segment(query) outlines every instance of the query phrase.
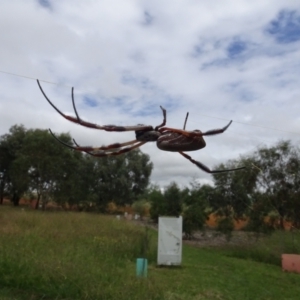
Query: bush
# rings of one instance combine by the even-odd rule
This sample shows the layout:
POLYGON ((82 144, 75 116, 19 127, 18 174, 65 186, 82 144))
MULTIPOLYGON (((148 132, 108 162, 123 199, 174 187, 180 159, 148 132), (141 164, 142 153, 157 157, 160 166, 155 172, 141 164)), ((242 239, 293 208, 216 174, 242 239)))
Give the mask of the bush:
POLYGON ((218 220, 217 231, 221 232, 222 233, 226 236, 227 240, 231 240, 230 239, 232 235, 232 231, 234 230, 234 222, 232 217, 223 217, 218 220))
POLYGON ((195 231, 203 229, 204 226, 207 219, 207 215, 204 210, 202 206, 196 203, 196 204, 191 205, 184 211, 183 218, 183 231, 185 235, 188 239, 192 238, 193 234, 195 231))
POLYGON ((164 198, 160 190, 154 190, 149 194, 149 198, 151 205, 150 212, 150 216, 153 221, 157 223, 158 221, 159 216, 166 214, 166 204, 164 200, 164 198))
POLYGON ((144 217, 148 215, 151 206, 149 202, 145 200, 138 200, 132 204, 132 208, 135 213, 141 215, 139 216, 144 217))
POLYGON ((109 202, 106 207, 106 212, 109 214, 116 214, 118 212, 118 208, 116 204, 114 203, 116 202, 111 201, 113 202, 109 202))

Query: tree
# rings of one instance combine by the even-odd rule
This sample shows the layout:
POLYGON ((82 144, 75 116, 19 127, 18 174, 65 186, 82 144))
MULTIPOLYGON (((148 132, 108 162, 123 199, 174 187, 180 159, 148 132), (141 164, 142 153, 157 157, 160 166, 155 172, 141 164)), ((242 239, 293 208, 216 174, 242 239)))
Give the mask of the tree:
POLYGON ((187 238, 192 238, 194 232, 198 230, 203 230, 204 226, 209 214, 208 207, 209 199, 210 195, 213 190, 213 187, 206 185, 201 186, 199 182, 194 179, 191 183, 190 181, 191 188, 185 188, 183 191, 185 208, 183 214, 183 230, 187 238))
POLYGON ((151 218, 157 223, 159 216, 177 216, 181 215, 182 211, 182 205, 183 201, 181 191, 178 186, 175 182, 171 182, 165 189, 163 194, 159 186, 152 186, 148 193, 148 198, 151 203, 150 214, 151 218))
POLYGON ((264 147, 257 150, 254 154, 255 166, 259 171, 257 177, 256 189, 257 193, 262 193, 266 196, 265 200, 268 201, 270 208, 278 214, 280 224, 280 228, 284 229, 284 219, 291 219, 296 225, 298 222, 298 214, 294 212, 299 210, 300 203, 299 205, 300 198, 298 197, 300 193, 300 160, 299 149, 293 146, 290 141, 280 141, 275 146, 268 148, 264 147))
POLYGON ((258 233, 262 233, 267 234, 272 232, 275 228, 275 222, 274 217, 270 218, 270 212, 272 212, 272 206, 271 206, 267 195, 263 193, 257 193, 253 195, 253 202, 251 208, 248 213, 249 221, 245 229, 245 230, 258 233), (270 219, 266 222, 268 215, 270 219))
POLYGON ((14 205, 19 205, 19 200, 23 192, 27 189, 26 182, 23 181, 21 176, 17 177, 13 176, 16 172, 16 166, 13 168, 13 164, 22 148, 23 144, 27 131, 23 125, 14 125, 9 129, 9 133, 1 136, 0 139, 0 171, 2 176, 1 180, 0 191, 0 205, 3 201, 4 191, 11 195, 14 205))
POLYGON ((107 204, 112 201, 119 205, 131 204, 143 195, 148 185, 153 165, 150 161, 149 156, 143 153, 139 150, 134 150, 126 154, 118 156, 112 156, 100 158, 90 156, 86 158, 89 165, 85 166, 89 169, 89 182, 85 181, 89 188, 89 194, 93 195, 93 201, 98 208, 103 211, 105 210, 107 204))
MULTIPOLYGON (((65 158, 63 160, 62 171, 58 173, 55 180, 55 184, 51 192, 51 196, 53 196, 53 200, 58 204, 64 207, 66 203, 71 207, 74 205, 80 206, 84 202, 88 202, 91 200, 89 195, 90 191, 90 183, 93 176, 92 169, 92 165, 88 159, 87 160, 88 155, 84 155, 80 152, 76 151, 71 151, 64 147, 63 151, 68 151, 61 157, 65 158)), ((60 135, 60 139, 64 139, 70 144, 70 139, 69 135, 60 135)), ((59 148, 63 146, 56 143, 59 148)))
POLYGON ((164 201, 164 197, 162 192, 159 186, 155 185, 153 185, 148 189, 147 193, 147 197, 151 204, 150 212, 150 216, 152 220, 157 224, 159 216, 165 215, 167 210, 166 202, 164 201))
MULTIPOLYGON (((289 220, 293 222, 294 226, 300 226, 300 156, 299 149, 291 144, 289 141, 281 141, 271 147, 262 147, 257 150, 247 158, 242 158, 235 162, 247 166, 247 169, 235 172, 214 174, 215 188, 212 199, 211 205, 218 215, 229 220, 238 219, 244 216, 250 217, 249 225, 249 229, 257 231, 269 231, 271 227, 275 225, 273 217, 272 224, 265 224, 267 216, 276 213, 279 219, 279 227, 284 229, 284 220, 289 220)), ((233 162, 229 162, 226 166, 227 169, 233 162)), ((228 228, 229 222, 224 222, 228 228)), ((223 165, 217 168, 225 168, 223 165)))
MULTIPOLYGON (((66 203, 71 204, 93 203, 99 208, 105 208, 106 204, 113 200, 119 205, 130 204, 141 196, 147 187, 153 166, 148 156, 139 150, 131 151, 124 155, 99 158, 88 155, 75 150, 71 150, 59 144, 46 130, 34 129, 27 130, 22 126, 15 125, 10 129, 10 133, 0 137, 0 194, 2 203, 4 190, 8 192, 16 205, 18 205, 20 197, 26 192, 34 193, 37 197, 36 209, 42 199, 43 207, 50 198, 62 205, 66 203)), ((57 137, 65 143, 72 145, 70 134, 61 134, 57 137)))
POLYGON ((247 167, 244 169, 232 172, 219 173, 213 174, 214 184, 215 185, 214 189, 210 194, 209 201, 209 205, 216 216, 218 217, 217 230, 225 234, 230 237, 231 232, 234 228, 234 220, 238 221, 248 216, 252 208, 253 196, 255 192, 257 176, 258 172, 257 168, 253 168, 254 159, 251 156, 246 158, 241 158, 237 160, 228 162, 228 163, 217 166, 217 169, 230 169, 237 165, 242 165, 247 167))
MULTIPOLYGON (((13 164, 13 179, 16 180, 21 176, 28 184, 29 190, 37 195, 36 209, 39 207, 40 199, 44 208, 51 195, 59 184, 59 182, 64 180, 72 170, 73 156, 72 151, 70 151, 66 148, 59 145, 47 130, 33 129, 27 131, 26 135, 24 139, 23 146, 13 164)), ((61 134, 59 138, 67 142, 71 142, 71 137, 67 134, 61 134)))
POLYGON ((182 212, 182 207, 183 201, 180 189, 177 184, 176 182, 172 182, 167 186, 165 187, 164 194, 164 199, 166 203, 166 211, 165 215, 168 216, 180 216, 182 212))
POLYGON ((246 214, 251 206, 252 200, 251 194, 252 194, 256 186, 257 170, 253 170, 252 165, 251 167, 252 159, 240 159, 240 162, 236 161, 229 161, 226 165, 222 164, 217 169, 224 169, 231 168, 235 165, 239 164, 247 166, 247 168, 239 171, 213 174, 215 189, 210 200, 210 205, 215 213, 221 217, 229 218, 238 220, 246 214))

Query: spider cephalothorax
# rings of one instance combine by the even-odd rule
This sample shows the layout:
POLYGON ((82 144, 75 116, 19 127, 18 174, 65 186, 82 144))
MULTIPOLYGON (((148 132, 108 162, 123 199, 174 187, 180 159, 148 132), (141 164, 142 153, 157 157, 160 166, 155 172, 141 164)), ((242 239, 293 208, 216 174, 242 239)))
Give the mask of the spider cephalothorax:
POLYGON ((170 128, 166 127, 166 111, 162 106, 163 120, 161 124, 155 127, 148 125, 143 125, 141 124, 134 126, 98 125, 84 121, 79 116, 75 105, 74 96, 74 90, 72 87, 72 101, 73 107, 76 117, 69 116, 64 114, 52 103, 43 90, 38 80, 37 79, 38 86, 46 99, 53 108, 62 116, 66 119, 77 124, 90 128, 112 132, 135 131, 135 140, 122 143, 117 143, 106 146, 96 147, 78 145, 74 139, 75 146, 69 145, 57 139, 50 129, 50 133, 62 144, 74 150, 85 152, 93 156, 102 157, 118 155, 128 152, 143 145, 148 142, 156 142, 157 147, 161 150, 172 152, 177 152, 204 171, 210 173, 219 173, 243 169, 246 167, 240 167, 232 169, 222 170, 211 170, 200 162, 195 160, 185 153, 183 152, 199 150, 206 146, 203 136, 219 134, 224 132, 230 125, 232 122, 231 120, 224 128, 211 130, 202 133, 200 130, 186 131, 185 128, 187 117, 186 118, 183 129, 170 128))
POLYGON ((159 131, 156 131, 153 129, 148 131, 144 130, 137 130, 135 131, 136 139, 140 141, 153 142, 157 141, 161 134, 159 131))

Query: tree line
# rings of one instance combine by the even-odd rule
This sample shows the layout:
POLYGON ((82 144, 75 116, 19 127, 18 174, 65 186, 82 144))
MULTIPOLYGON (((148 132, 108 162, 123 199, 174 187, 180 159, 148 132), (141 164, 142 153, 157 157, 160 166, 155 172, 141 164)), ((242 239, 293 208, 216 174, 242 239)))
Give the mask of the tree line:
MULTIPOLYGON (((68 149, 57 142, 47 130, 35 129, 27 129, 22 125, 14 125, 9 129, 9 133, 0 136, 0 172, 1 176, 0 199, 2 204, 4 196, 10 197, 15 206, 19 204, 19 199, 25 195, 37 199, 36 208, 40 205, 45 206, 50 199, 60 205, 65 204, 87 207, 92 206, 100 210, 104 210, 108 202, 113 201, 119 205, 130 204, 143 194, 148 185, 153 165, 147 155, 138 150, 133 151, 121 156, 105 157, 100 159, 78 151, 68 149)), ((60 133, 57 138, 68 144, 73 145, 72 137, 67 133, 60 133)))
POLYGON ((194 179, 188 187, 182 189, 174 182, 167 186, 163 192, 158 186, 148 190, 148 198, 151 202, 151 217, 155 220, 161 215, 184 215, 184 231, 188 234, 192 234, 193 230, 202 229, 209 215, 213 213, 218 219, 218 230, 224 233, 230 233, 234 228, 234 221, 248 220, 247 229, 256 232, 269 232, 276 228, 284 229, 286 220, 290 223, 292 228, 300 228, 300 153, 299 148, 295 146, 289 141, 280 141, 272 147, 261 147, 249 155, 233 160, 215 167, 215 169, 230 169, 237 165, 245 165, 246 169, 233 172, 219 173, 213 174, 214 186, 206 185, 201 185, 194 179))
MULTIPOLYGON (((192 234, 192 231, 203 227, 208 216, 213 212, 219 219, 219 231, 230 232, 233 228, 233 220, 249 219, 248 226, 249 230, 266 232, 276 227, 284 229, 284 222, 289 220, 294 228, 300 228, 300 150, 289 141, 281 141, 270 147, 261 147, 247 156, 241 157, 215 167, 217 169, 227 169, 239 165, 245 165, 247 169, 232 172, 212 174, 214 185, 201 185, 197 180, 193 180, 188 187, 180 188, 178 184, 173 182, 163 189, 159 186, 148 185, 153 165, 148 156, 139 150, 135 150, 120 156, 106 157, 100 159, 65 147, 57 143, 47 130, 35 129, 27 129, 22 125, 15 125, 10 128, 9 133, 0 136, 0 204, 4 196, 9 197, 16 206, 24 195, 37 199, 36 208, 40 205, 45 206, 48 201, 53 201, 60 205, 68 204, 77 206, 86 210, 90 208, 104 212, 107 205, 111 201, 120 206, 134 203, 137 208, 139 203, 147 202, 151 204, 150 214, 154 222, 161 215, 183 215, 186 234, 192 234)), ((72 137, 67 133, 60 133, 57 138, 68 144, 73 145, 72 137)))

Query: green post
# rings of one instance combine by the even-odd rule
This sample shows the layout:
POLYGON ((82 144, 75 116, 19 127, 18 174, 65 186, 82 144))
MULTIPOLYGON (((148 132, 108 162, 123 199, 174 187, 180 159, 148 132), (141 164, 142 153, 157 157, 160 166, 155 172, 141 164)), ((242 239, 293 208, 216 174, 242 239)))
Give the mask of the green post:
POLYGON ((139 277, 147 277, 148 260, 145 258, 138 258, 136 262, 136 276, 139 277))

